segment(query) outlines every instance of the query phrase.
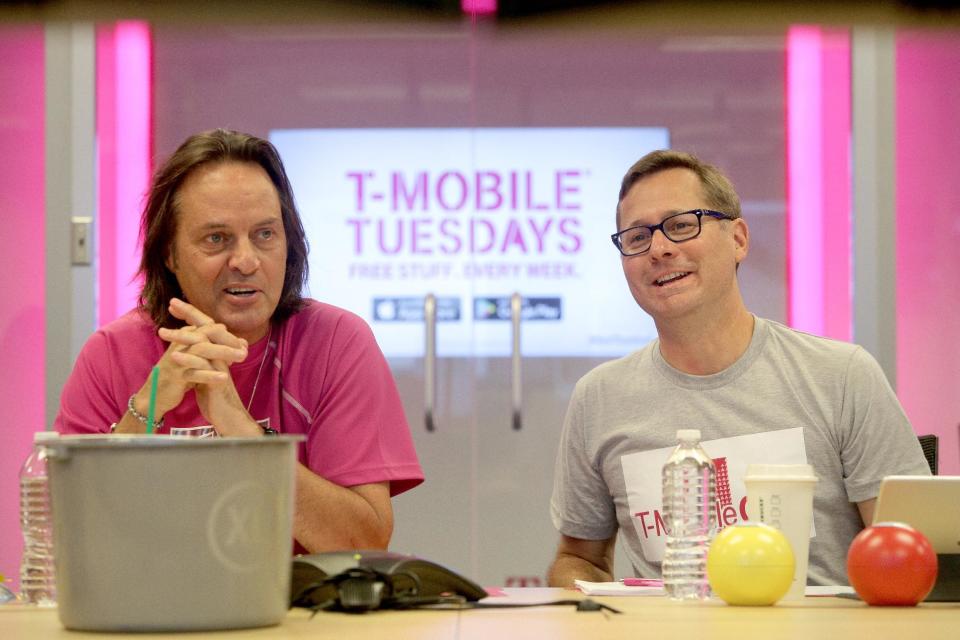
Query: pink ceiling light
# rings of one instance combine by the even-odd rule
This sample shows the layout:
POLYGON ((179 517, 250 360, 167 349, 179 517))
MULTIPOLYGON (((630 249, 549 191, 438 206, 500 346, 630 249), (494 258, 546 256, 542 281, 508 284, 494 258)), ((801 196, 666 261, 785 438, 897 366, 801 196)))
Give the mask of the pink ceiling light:
POLYGON ((496 14, 497 10, 497 0, 461 0, 461 8, 463 12, 469 15, 489 15, 496 14))

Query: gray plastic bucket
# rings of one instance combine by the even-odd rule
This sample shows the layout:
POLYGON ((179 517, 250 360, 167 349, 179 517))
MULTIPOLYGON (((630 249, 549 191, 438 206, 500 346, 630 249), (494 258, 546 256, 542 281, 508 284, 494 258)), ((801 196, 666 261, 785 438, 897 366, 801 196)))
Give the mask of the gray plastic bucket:
POLYGON ((288 610, 292 541, 292 524, 296 447, 302 436, 276 436, 257 438, 194 438, 163 436, 100 435, 96 436, 64 436, 46 443, 52 505, 58 608, 61 623, 69 629, 100 631, 180 631, 243 628, 279 624, 288 610))

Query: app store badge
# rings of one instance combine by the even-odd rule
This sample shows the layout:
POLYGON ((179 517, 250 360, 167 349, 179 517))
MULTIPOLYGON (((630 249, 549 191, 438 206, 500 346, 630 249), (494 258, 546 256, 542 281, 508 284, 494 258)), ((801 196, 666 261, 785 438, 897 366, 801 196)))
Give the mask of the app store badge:
MULTIPOLYGON (((377 322, 417 322, 422 323, 424 319, 424 297, 405 296, 403 297, 373 297, 372 302, 372 319, 377 322)), ((436 318, 438 322, 458 322, 461 318, 461 305, 459 297, 451 296, 436 297, 436 318)))
MULTIPOLYGON (((562 297, 537 297, 522 297, 521 316, 521 321, 562 321, 562 297)), ((482 296, 474 298, 473 306, 474 314, 473 318, 477 321, 511 321, 511 296, 482 296)))

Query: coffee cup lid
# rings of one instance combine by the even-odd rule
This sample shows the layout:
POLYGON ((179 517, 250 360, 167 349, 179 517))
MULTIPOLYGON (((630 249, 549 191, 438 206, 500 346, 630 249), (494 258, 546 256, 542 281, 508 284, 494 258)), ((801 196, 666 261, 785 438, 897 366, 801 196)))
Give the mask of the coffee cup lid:
POLYGON ((814 473, 812 465, 806 464, 763 464, 755 463, 747 465, 744 481, 757 480, 775 480, 808 481, 815 482, 819 480, 814 473))

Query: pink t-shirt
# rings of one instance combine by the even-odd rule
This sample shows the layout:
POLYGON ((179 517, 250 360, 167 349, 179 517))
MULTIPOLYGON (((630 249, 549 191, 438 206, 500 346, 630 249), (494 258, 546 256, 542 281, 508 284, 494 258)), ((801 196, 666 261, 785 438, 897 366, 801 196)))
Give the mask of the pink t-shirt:
MULTIPOLYGON (((345 310, 309 299, 305 308, 272 329, 269 335, 249 347, 248 359, 231 367, 231 374, 240 398, 255 419, 281 433, 305 434, 308 440, 300 445, 298 460, 314 472, 341 487, 388 481, 393 496, 424 481, 394 379, 370 329, 361 318, 345 310)), ((135 309, 98 331, 86 342, 64 387, 54 429, 62 433, 89 433, 108 432, 112 423, 118 422, 126 411, 128 398, 138 391, 169 344, 161 340, 150 317, 135 309)), ((188 427, 209 424, 198 409, 193 391, 189 391, 180 405, 165 415, 161 434, 173 427, 188 427)))

